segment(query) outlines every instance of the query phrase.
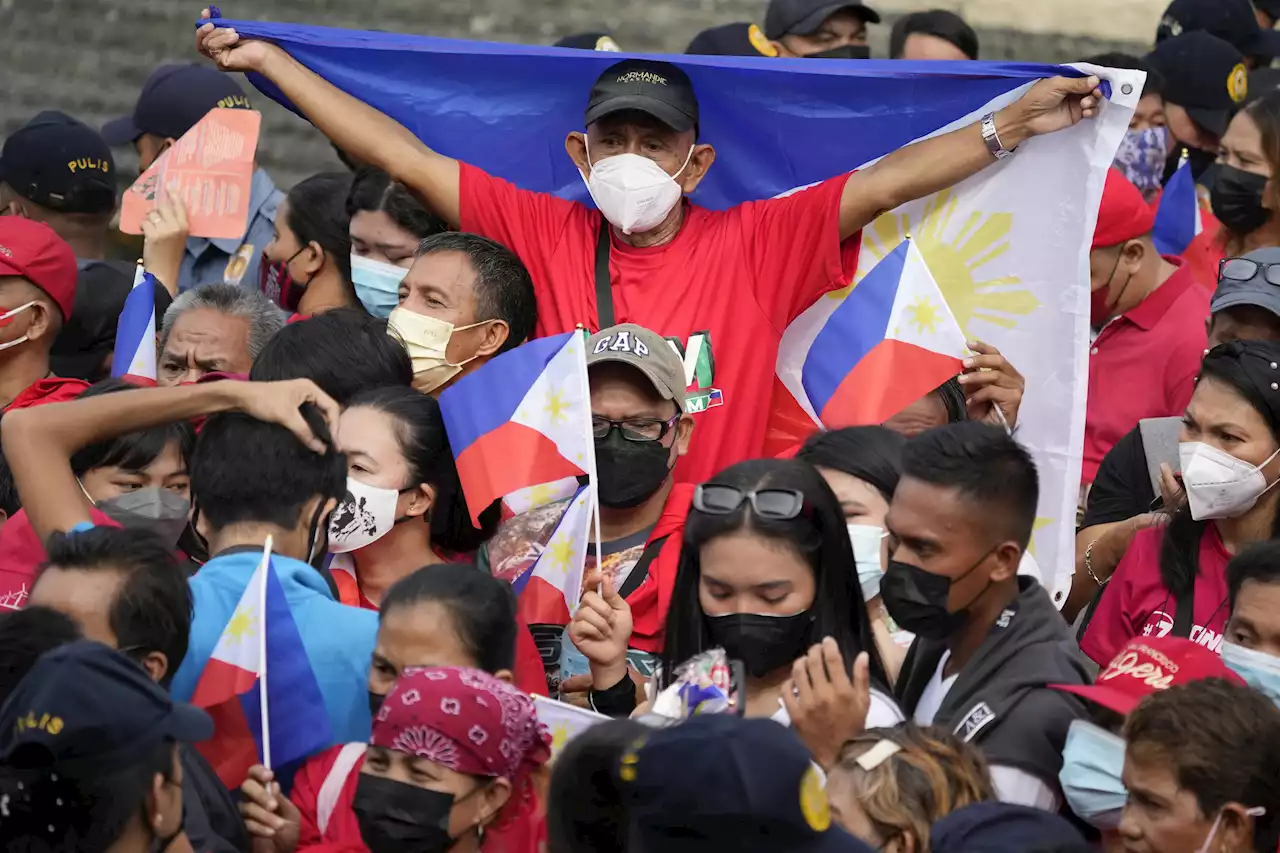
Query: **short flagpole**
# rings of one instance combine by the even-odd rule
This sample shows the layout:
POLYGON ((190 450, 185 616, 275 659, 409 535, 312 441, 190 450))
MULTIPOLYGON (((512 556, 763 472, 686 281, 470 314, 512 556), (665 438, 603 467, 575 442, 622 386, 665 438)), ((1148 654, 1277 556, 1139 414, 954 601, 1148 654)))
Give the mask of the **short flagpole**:
POLYGON ((268 536, 265 543, 261 568, 260 604, 259 657, 259 676, 262 753, 263 764, 268 770, 272 767, 267 674, 267 594, 273 538, 268 536))
MULTIPOLYGON (((599 509, 596 461, 591 415, 591 397, 585 350, 589 334, 583 329, 577 333, 581 342, 581 354, 580 371, 582 379, 582 391, 587 412, 586 425, 586 447, 588 483, 590 507, 594 524, 593 528, 596 545, 595 554, 595 567, 600 568, 602 561, 603 542, 601 532, 601 523, 599 509)), ((597 591, 602 593, 602 589, 597 591)))

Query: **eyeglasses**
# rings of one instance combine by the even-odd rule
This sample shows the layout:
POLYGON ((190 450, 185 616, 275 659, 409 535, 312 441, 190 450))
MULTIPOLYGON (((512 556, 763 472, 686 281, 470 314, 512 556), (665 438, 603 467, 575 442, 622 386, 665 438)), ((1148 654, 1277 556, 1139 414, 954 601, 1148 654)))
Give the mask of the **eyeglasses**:
POLYGON ((786 489, 764 489, 748 492, 731 486, 711 484, 701 484, 694 490, 693 507, 700 512, 713 515, 725 515, 735 512, 744 501, 749 501, 755 514, 762 519, 789 520, 800 516, 805 508, 805 497, 800 491, 786 489))
POLYGON ((1262 271, 1264 280, 1271 285, 1280 286, 1280 263, 1262 263, 1244 258, 1229 258, 1220 261, 1219 270, 1219 280, 1225 280, 1241 282, 1251 281, 1262 271))
POLYGON ((650 418, 638 418, 615 421, 599 416, 592 416, 592 430, 596 441, 606 440, 614 429, 618 429, 625 440, 636 442, 659 441, 672 429, 681 415, 678 413, 669 420, 650 418))

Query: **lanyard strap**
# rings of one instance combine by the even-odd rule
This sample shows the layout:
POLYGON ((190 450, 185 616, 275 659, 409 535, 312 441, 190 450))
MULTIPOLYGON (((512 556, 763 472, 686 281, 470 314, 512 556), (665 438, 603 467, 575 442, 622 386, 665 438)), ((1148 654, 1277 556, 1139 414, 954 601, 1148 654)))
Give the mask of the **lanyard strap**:
POLYGON ((598 323, 597 330, 616 325, 609 272, 610 250, 610 242, 609 223, 602 215, 596 244, 595 259, 595 277, 598 323))

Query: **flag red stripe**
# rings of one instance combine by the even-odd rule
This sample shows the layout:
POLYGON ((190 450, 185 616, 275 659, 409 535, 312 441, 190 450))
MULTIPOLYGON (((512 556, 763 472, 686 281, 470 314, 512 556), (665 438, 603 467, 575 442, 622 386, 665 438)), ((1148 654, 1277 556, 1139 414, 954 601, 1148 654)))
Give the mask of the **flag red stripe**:
POLYGON ((257 680, 257 674, 238 666, 210 657, 206 662, 193 694, 191 704, 203 708, 208 708, 228 701, 252 689, 257 680))
POLYGON ((496 499, 526 487, 550 482, 582 473, 581 468, 563 457, 555 443, 541 432, 516 422, 509 421, 476 439, 457 458, 457 469, 473 522, 479 525, 478 515, 496 499))
POLYGON ((237 790, 247 777, 249 768, 259 761, 258 748, 245 716, 244 708, 238 696, 206 708, 214 723, 214 736, 208 740, 195 745, 197 750, 209 763, 228 790, 237 790))
POLYGON ((875 346, 858 362, 840 384, 820 415, 825 426, 830 429, 882 423, 962 371, 961 360, 903 341, 886 339, 875 346))

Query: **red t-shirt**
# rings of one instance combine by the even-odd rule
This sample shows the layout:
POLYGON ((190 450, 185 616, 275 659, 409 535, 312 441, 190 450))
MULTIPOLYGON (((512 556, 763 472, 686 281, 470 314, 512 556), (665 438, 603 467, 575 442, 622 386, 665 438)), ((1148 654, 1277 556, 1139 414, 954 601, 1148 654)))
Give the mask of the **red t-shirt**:
POLYGON ((1091 483, 1105 454, 1142 419, 1182 415, 1192 395, 1206 344, 1206 321, 1210 312, 1210 290, 1197 285, 1189 264, 1179 258, 1164 258, 1179 269, 1132 310, 1106 324, 1090 348, 1088 396, 1083 455, 1082 482, 1091 483))
MULTIPOLYGON (((638 249, 612 240, 610 276, 616 321, 636 323, 668 337, 684 357, 691 411, 697 413, 691 448, 675 470, 680 481, 700 483, 731 464, 762 454, 781 334, 788 324, 824 293, 847 286, 856 268, 859 235, 841 243, 838 228, 840 200, 848 175, 842 175, 782 198, 744 203, 724 211, 711 211, 687 202, 682 228, 670 244, 638 249)), ((526 191, 464 163, 460 173, 461 229, 496 239, 516 253, 531 272, 537 298, 537 335, 564 333, 580 325, 597 330, 594 261, 601 216, 595 209, 551 195, 526 191)))
MULTIPOLYGON (((39 566, 46 561, 47 557, 43 542, 37 538, 24 510, 19 510, 0 529, 0 609, 18 610, 25 607, 29 593, 34 584, 39 566)), ((119 524, 95 507, 89 509, 90 520, 94 526, 119 526, 119 524)))
MULTIPOLYGON (((1159 571, 1159 553, 1163 537, 1163 528, 1147 528, 1137 533, 1113 575, 1081 642, 1082 651, 1104 668, 1128 641, 1139 636, 1167 636, 1173 628, 1176 606, 1175 598, 1164 585, 1159 571)), ((1231 555, 1225 550, 1214 523, 1206 525, 1199 547, 1198 568, 1194 589, 1191 640, 1216 652, 1220 651, 1222 636, 1229 614, 1227 585, 1225 570, 1231 555)))
MULTIPOLYGON (((338 744, 309 758, 297 772, 289 798, 301 812, 299 840, 295 853, 367 853, 352 806, 359 778, 361 761, 357 761, 349 772, 334 803, 326 828, 321 833, 318 823, 320 793, 343 748, 338 744)), ((545 839, 545 820, 537 803, 485 830, 481 853, 537 853, 545 839)))

